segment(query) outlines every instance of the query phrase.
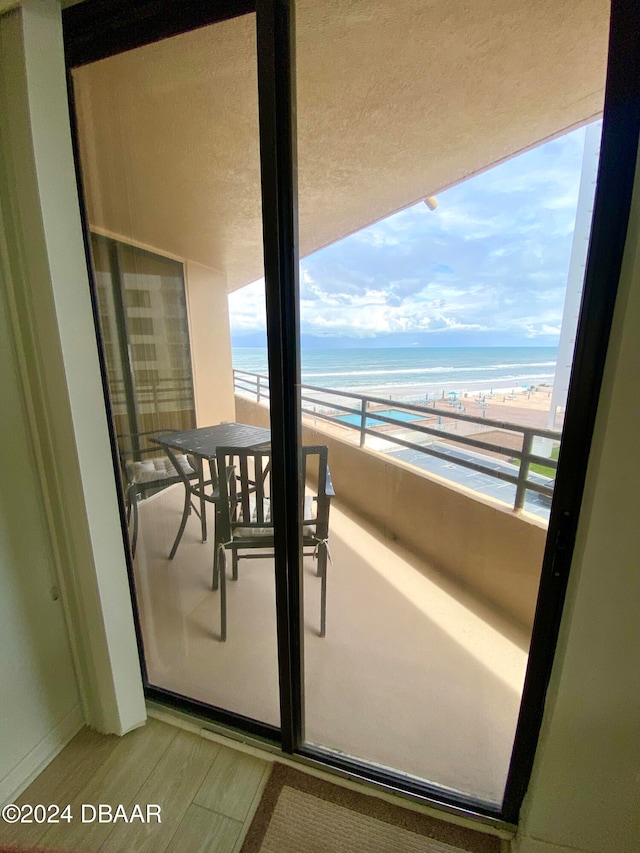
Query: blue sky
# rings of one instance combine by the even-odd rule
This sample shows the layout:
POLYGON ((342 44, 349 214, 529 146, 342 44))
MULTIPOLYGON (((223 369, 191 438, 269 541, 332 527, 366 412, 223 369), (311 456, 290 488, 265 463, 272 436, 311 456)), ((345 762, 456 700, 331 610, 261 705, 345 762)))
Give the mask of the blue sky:
MULTIPOLYGON (((304 346, 545 346, 558 344, 577 203, 584 139, 583 127, 527 152, 439 194, 437 210, 431 212, 424 203, 416 204, 302 259, 300 273, 301 336, 304 346)), ((229 296, 233 346, 263 346, 265 341, 264 282, 258 281, 229 296)))

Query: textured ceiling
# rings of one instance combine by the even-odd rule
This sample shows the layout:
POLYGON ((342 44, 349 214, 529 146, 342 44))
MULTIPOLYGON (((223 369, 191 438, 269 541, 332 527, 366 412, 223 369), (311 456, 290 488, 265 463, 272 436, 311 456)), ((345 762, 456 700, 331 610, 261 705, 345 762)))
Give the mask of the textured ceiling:
MULTIPOLYGON (((509 156, 595 116, 602 110, 610 4, 601 0, 403 0, 302 0, 297 5, 299 211, 301 255, 307 254, 425 196, 433 194, 509 156)), ((149 246, 223 270, 232 290, 262 276, 261 222, 254 17, 245 16, 104 60, 74 72, 90 223, 149 246)))

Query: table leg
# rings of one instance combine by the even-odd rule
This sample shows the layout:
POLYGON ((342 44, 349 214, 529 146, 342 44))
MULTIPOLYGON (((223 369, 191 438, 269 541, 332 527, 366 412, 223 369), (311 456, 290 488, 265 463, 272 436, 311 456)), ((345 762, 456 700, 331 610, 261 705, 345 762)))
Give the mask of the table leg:
POLYGON ((190 509, 191 493, 188 485, 185 485, 185 500, 182 517, 179 529, 171 550, 169 556, 171 561, 174 557, 183 534, 187 521, 190 509))
POLYGON ((207 528, 206 509, 204 469, 204 461, 199 459, 198 467, 199 481, 201 529, 202 533, 202 542, 207 542, 207 528))

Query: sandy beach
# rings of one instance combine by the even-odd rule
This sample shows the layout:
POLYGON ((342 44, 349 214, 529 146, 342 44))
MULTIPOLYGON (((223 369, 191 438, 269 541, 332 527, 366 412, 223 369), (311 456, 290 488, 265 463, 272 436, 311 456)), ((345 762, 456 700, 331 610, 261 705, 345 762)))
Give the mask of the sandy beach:
MULTIPOLYGON (((363 390, 359 393, 387 400, 409 403, 425 403, 443 413, 463 412, 468 415, 484 417, 491 419, 550 429, 549 420, 552 388, 547 377, 542 378, 533 376, 526 383, 514 384, 508 381, 497 382, 490 388, 485 380, 465 383, 464 387, 435 385, 410 385, 398 386, 390 390, 388 386, 363 390)), ((562 429, 562 415, 558 414, 554 428, 562 429)))
POLYGON ((423 402, 428 394, 430 401, 447 398, 450 393, 455 393, 460 397, 480 394, 487 395, 492 393, 505 395, 511 393, 519 394, 528 387, 539 387, 544 391, 551 391, 551 383, 548 376, 531 376, 524 381, 520 380, 497 380, 491 386, 486 379, 465 382, 461 384, 449 384, 445 385, 441 383, 397 385, 391 388, 389 386, 371 387, 361 389, 353 388, 348 390, 373 396, 379 396, 387 399, 402 400, 409 402, 423 402))
MULTIPOLYGON (((462 404, 462 410, 451 406, 448 400, 439 400, 433 407, 444 414, 448 411, 461 411, 469 415, 527 426, 534 426, 546 429, 551 427, 549 420, 551 393, 550 389, 545 389, 528 392, 517 391, 513 394, 493 390, 493 396, 483 395, 479 398, 477 394, 458 397, 458 402, 462 404)), ((554 428, 560 430, 562 423, 562 416, 558 414, 554 428)))

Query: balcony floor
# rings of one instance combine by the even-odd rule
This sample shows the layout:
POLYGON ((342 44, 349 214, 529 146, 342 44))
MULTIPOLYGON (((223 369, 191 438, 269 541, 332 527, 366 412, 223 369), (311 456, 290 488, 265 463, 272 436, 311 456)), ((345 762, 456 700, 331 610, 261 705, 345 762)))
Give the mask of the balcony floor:
MULTIPOLYGON (((304 559, 305 604, 306 734, 308 741, 493 802, 500 801, 508 767, 526 665, 528 637, 399 547, 389 547, 365 524, 334 504, 331 510, 330 545, 333 562, 328 568, 327 637, 319 638, 319 583, 312 558, 304 559)), ((219 593, 210 590, 213 547, 212 516, 208 543, 200 542, 198 518, 192 514, 174 561, 166 559, 180 519, 183 491, 177 485, 141 503, 135 574, 149 680, 154 685, 275 725, 279 723, 273 563, 269 558, 240 561, 239 582, 228 582, 228 642, 219 642, 219 593)))

